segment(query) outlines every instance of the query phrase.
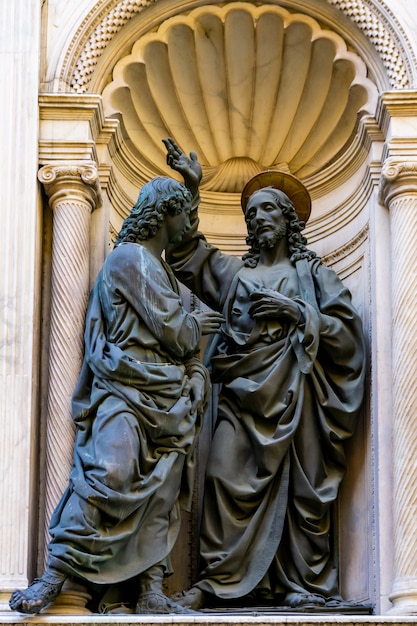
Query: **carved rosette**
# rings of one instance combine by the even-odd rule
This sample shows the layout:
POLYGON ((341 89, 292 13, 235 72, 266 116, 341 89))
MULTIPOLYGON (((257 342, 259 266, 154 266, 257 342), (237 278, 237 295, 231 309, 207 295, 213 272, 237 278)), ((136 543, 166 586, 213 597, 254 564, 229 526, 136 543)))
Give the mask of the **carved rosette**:
POLYGON ((89 292, 90 222, 91 213, 101 201, 98 172, 95 165, 62 164, 42 167, 37 176, 43 184, 53 212, 53 232, 52 255, 50 333, 48 398, 47 402, 46 481, 45 509, 47 523, 67 483, 72 461, 72 452, 74 429, 71 414, 71 398, 79 373, 83 356, 83 335, 85 315, 89 292))
POLYGON ((417 499, 417 474, 413 469, 417 455, 417 327, 416 241, 417 237, 417 161, 400 161, 390 158, 383 167, 380 188, 380 199, 389 209, 391 217, 392 299, 392 312, 393 432, 394 530, 394 551, 395 567, 393 589, 390 598, 393 603, 392 614, 417 614, 417 519, 415 515, 415 503, 417 499))

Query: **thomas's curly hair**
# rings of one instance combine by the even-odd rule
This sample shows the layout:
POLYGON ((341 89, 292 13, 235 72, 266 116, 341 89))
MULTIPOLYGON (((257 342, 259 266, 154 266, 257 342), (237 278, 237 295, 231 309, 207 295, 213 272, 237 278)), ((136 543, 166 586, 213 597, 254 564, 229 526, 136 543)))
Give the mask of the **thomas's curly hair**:
MULTIPOLYGON (((261 191, 267 191, 274 195, 276 201, 286 221, 287 225, 286 235, 290 254, 290 260, 294 265, 296 261, 304 258, 311 259, 317 256, 315 252, 306 248, 307 240, 301 233, 305 226, 305 222, 299 220, 294 205, 286 194, 280 190, 270 187, 266 187, 261 191)), ((250 224, 250 220, 245 215, 245 219, 247 226, 248 234, 246 241, 249 247, 249 251, 241 257, 247 267, 256 267, 259 260, 260 250, 258 240, 253 231, 250 224)))
POLYGON ((167 214, 171 216, 181 213, 185 205, 191 203, 192 196, 189 190, 181 183, 169 177, 156 177, 142 187, 136 203, 132 209, 130 215, 125 219, 115 242, 115 247, 122 243, 144 241, 154 237, 164 220, 167 214))

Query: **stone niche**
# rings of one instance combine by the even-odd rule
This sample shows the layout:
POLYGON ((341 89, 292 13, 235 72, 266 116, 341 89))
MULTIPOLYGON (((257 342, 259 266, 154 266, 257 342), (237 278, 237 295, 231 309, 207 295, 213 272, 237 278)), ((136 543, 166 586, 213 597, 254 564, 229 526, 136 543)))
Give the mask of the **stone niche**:
MULTIPOLYGON (((392 412, 390 356, 390 226, 388 214, 377 198, 381 167, 387 152, 388 124, 380 98, 386 89, 410 89, 415 67, 403 47, 406 39, 393 17, 380 3, 362 0, 351 2, 313 0, 258 3, 160 0, 105 2, 95 3, 88 16, 80 16, 76 33, 69 20, 63 47, 47 62, 40 104, 39 152, 41 165, 94 165, 101 195, 93 214, 86 255, 90 257, 82 277, 88 287, 122 222, 136 200, 138 188, 155 175, 173 175, 166 163, 162 137, 172 136, 185 151, 195 150, 203 165, 201 225, 209 241, 228 253, 240 255, 246 250, 245 226, 240 207, 240 189, 252 174, 271 168, 281 168, 301 178, 313 197, 313 209, 306 231, 309 243, 349 286, 363 320, 368 344, 368 393, 358 430, 348 449, 348 470, 335 515, 337 520, 342 592, 347 599, 375 604, 377 614, 388 611, 393 578, 393 525, 391 447, 392 412)), ((192 515, 184 516, 182 534, 174 553, 175 574, 168 583, 168 592, 188 587, 198 574, 197 539, 205 457, 214 418, 215 395, 200 441, 199 478, 196 485, 192 515)), ((41 422, 39 436, 51 448, 45 491, 52 494, 50 510, 67 480, 57 469, 61 458, 70 458, 73 443, 67 390, 53 410, 67 427, 48 419, 41 422), (60 442, 59 460, 52 450, 57 436, 60 442)), ((46 289, 51 308, 60 306, 59 297, 46 289)), ((186 290, 183 296, 190 308, 201 306, 186 290)), ((79 340, 82 335, 82 312, 73 329, 79 340)), ((76 600, 61 612, 75 613, 76 600)), ((43 561, 43 531, 37 561, 43 561)), ((271 621, 256 615, 247 622, 271 621)), ((48 380, 63 376, 56 368, 48 380)), ((43 486, 39 506, 46 508, 43 486)), ((348 623, 372 623, 372 617, 348 623)), ((341 620, 319 616, 322 623, 341 620)), ((95 619, 71 618, 74 623, 95 619)), ((416 104, 406 105, 408 115, 416 104)), ((47 622, 61 623, 50 615, 47 622)))
MULTIPOLYGON (((112 193, 118 209, 111 216, 114 233, 133 204, 137 188, 153 175, 173 175, 167 164, 161 137, 172 136, 185 151, 195 150, 203 166, 200 213, 202 229, 210 241, 229 253, 241 255, 246 249, 245 236, 246 230, 240 206, 240 191, 251 175, 267 169, 282 168, 303 180, 313 194, 313 212, 306 231, 311 247, 315 247, 329 265, 333 265, 354 294, 355 302, 362 313, 369 338, 370 285, 369 280, 369 199, 374 191, 363 146, 370 133, 376 132, 374 118, 379 90, 364 60, 337 30, 308 13, 272 4, 255 5, 244 1, 220 5, 210 4, 178 12, 167 19, 150 20, 113 63, 110 72, 100 69, 105 117, 120 120, 120 142, 113 158, 112 193), (355 186, 362 189, 359 202, 355 186), (126 205, 126 194, 130 195, 131 203, 126 205)), ((338 538, 344 597, 361 602, 375 602, 374 577, 376 511, 374 499, 371 418, 369 398, 356 436, 349 450, 349 468, 336 514, 339 528, 338 538)), ((199 566, 193 555, 198 548, 196 540, 205 451, 210 442, 213 415, 209 416, 200 440, 200 479, 196 489, 194 513, 185 520, 182 537, 174 552, 177 575, 167 582, 169 591, 178 591, 195 578, 199 566)))

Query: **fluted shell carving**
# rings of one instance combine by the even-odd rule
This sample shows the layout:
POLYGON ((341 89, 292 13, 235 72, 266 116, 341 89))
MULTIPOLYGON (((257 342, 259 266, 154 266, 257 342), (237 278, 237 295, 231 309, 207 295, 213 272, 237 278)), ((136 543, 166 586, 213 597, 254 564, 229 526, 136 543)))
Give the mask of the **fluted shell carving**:
POLYGON ((338 34, 322 28, 316 20, 299 13, 290 13, 281 7, 269 5, 258 6, 234 1, 222 7, 205 6, 167 20, 156 31, 145 34, 135 43, 130 54, 116 63, 112 80, 103 92, 106 115, 120 117, 129 147, 146 169, 158 173, 168 173, 162 137, 172 136, 185 151, 195 150, 204 168, 203 189, 226 192, 240 191, 248 178, 258 171, 279 166, 302 178, 314 174, 333 161, 352 141, 360 114, 374 111, 377 97, 376 86, 367 78, 365 65, 358 55, 348 50, 344 41, 338 34))

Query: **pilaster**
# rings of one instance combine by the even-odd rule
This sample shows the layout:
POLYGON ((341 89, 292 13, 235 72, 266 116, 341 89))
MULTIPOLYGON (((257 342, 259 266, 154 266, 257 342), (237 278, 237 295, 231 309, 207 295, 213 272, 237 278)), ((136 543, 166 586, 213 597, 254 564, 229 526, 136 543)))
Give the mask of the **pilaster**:
POLYGON ((417 284, 416 276, 417 252, 417 91, 410 90, 402 92, 394 91, 382 93, 377 114, 378 123, 386 138, 383 154, 383 165, 380 182, 379 200, 389 209, 391 240, 392 372, 392 438, 393 442, 392 471, 392 497, 394 536, 393 574, 390 598, 392 605, 389 615, 417 615, 417 427, 417 388, 415 382, 417 378, 417 284))
POLYGON ((396 615, 417 614, 417 418, 417 303, 417 282, 416 278, 417 256, 416 248, 417 234, 417 159, 402 159, 390 156, 384 164, 380 185, 380 199, 389 209, 391 221, 392 279, 392 365, 393 423, 393 505, 394 527, 394 579, 390 598, 393 604, 390 613, 396 615))

